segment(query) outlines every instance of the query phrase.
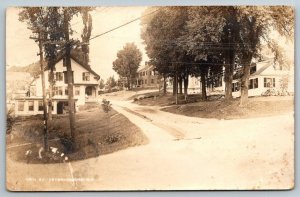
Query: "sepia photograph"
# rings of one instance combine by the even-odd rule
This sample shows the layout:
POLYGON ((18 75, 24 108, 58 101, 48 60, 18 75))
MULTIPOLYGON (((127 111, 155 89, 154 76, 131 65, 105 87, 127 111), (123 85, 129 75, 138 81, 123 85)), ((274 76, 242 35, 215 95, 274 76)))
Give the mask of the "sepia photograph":
POLYGON ((227 190, 290 190, 294 188, 295 165, 294 156, 294 83, 294 6, 232 6, 126 6, 74 7, 8 7, 6 12, 6 188, 10 191, 130 191, 227 190))

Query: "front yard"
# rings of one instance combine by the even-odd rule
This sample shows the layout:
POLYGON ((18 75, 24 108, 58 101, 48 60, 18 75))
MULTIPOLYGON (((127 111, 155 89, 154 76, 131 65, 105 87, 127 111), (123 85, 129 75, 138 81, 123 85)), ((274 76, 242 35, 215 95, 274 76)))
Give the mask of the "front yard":
POLYGON ((67 142, 66 134, 69 134, 69 123, 68 115, 55 116, 49 125, 49 142, 51 149, 52 156, 51 159, 47 159, 43 158, 43 154, 39 154, 43 146, 43 124, 41 116, 22 117, 18 117, 13 127, 11 134, 7 135, 7 155, 20 162, 35 163, 47 163, 80 160, 114 152, 129 147, 136 146, 148 143, 148 140, 138 127, 133 124, 124 116, 113 110, 109 112, 109 115, 103 112, 101 106, 89 108, 76 114, 76 130, 79 132, 80 140, 84 142, 80 150, 74 152, 70 151, 67 142))
POLYGON ((179 104, 175 106, 175 98, 172 94, 168 94, 164 95, 156 93, 149 93, 132 97, 134 103, 141 105, 150 106, 154 105, 161 106, 163 111, 187 116, 204 118, 227 119, 233 119, 250 118, 271 116, 275 115, 279 115, 285 113, 293 112, 294 108, 294 96, 282 96, 254 97, 250 97, 248 105, 244 107, 239 107, 239 98, 234 99, 229 102, 224 102, 222 95, 215 95, 209 96, 207 101, 202 101, 200 95, 189 95, 187 103, 186 101, 185 103, 183 95, 179 95, 179 104))

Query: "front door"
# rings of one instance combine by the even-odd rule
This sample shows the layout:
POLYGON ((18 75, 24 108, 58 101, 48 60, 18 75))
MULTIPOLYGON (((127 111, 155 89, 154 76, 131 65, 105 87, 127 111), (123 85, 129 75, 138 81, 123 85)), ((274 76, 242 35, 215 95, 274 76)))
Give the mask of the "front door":
POLYGON ((63 114, 64 103, 62 102, 58 102, 57 105, 57 114, 63 114))

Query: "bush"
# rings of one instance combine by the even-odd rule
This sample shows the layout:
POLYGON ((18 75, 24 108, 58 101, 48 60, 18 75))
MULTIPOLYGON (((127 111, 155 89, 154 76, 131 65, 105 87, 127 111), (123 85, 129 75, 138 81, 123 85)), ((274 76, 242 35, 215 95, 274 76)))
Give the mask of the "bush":
POLYGON ((64 148, 64 152, 68 154, 69 153, 70 153, 74 152, 75 148, 75 144, 72 139, 71 137, 66 134, 64 134, 58 138, 60 138, 60 141, 64 148))
POLYGON ((107 113, 111 110, 111 105, 110 101, 109 101, 105 99, 103 99, 102 102, 102 107, 104 112, 107 113))
POLYGON ((7 123, 6 128, 6 134, 10 134, 12 130, 12 127, 15 121, 14 111, 12 108, 8 110, 6 116, 7 114, 7 120, 6 120, 7 122, 6 125, 7 123))

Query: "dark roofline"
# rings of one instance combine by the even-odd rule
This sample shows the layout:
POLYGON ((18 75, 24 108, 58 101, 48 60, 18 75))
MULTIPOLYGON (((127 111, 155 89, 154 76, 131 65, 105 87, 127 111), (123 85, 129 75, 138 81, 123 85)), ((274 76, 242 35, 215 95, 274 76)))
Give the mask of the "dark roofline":
MULTIPOLYGON (((86 65, 83 63, 76 57, 72 54, 69 56, 71 56, 71 60, 72 59, 77 63, 90 72, 96 76, 98 80, 100 79, 100 75, 99 75, 94 71, 91 69, 90 65, 86 65)), ((54 61, 54 64, 56 64, 63 59, 65 55, 64 54, 63 52, 62 54, 60 54, 58 58, 54 61)), ((45 70, 48 70, 49 69, 48 66, 49 65, 45 66, 45 70)))

